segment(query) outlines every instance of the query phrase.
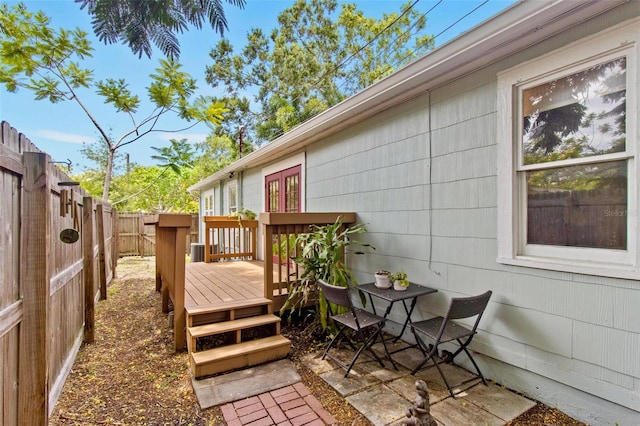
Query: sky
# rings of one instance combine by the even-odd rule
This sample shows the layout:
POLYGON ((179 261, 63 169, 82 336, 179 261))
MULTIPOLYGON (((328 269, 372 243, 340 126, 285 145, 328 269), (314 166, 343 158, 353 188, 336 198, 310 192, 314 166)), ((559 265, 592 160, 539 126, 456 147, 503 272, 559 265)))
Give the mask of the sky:
MULTIPOLYGON (((83 158, 80 151, 84 143, 92 143, 99 140, 97 131, 88 118, 76 103, 71 101, 53 104, 46 100, 37 101, 29 90, 20 89, 15 93, 6 92, 3 85, 0 89, 0 120, 6 121, 52 157, 52 161, 71 162, 73 174, 96 165, 83 158)), ((125 79, 133 92, 145 98, 150 75, 158 65, 162 56, 156 49, 151 59, 144 56, 140 58, 123 44, 105 45, 93 35, 90 16, 71 0, 25 0, 25 4, 30 11, 42 10, 51 19, 51 27, 70 29, 80 28, 88 33, 94 50, 93 55, 81 64, 95 71, 95 81, 110 78, 125 79)), ((440 46, 513 4, 513 0, 418 0, 413 8, 423 13, 428 12, 426 33, 437 36, 436 47, 440 46)), ((293 4, 293 0, 247 0, 243 10, 223 2, 229 28, 225 34, 237 52, 245 45, 247 32, 253 28, 262 28, 267 34, 276 26, 278 14, 293 4)), ((181 51, 180 60, 184 70, 198 81, 198 95, 223 95, 222 90, 209 87, 205 80, 205 67, 211 63, 209 52, 221 37, 207 26, 201 30, 193 29, 179 36, 181 51)), ((202 142, 210 131, 206 125, 200 124, 183 133, 153 133, 123 148, 120 152, 129 154, 131 162, 146 165, 155 164, 151 157, 155 152, 151 147, 168 147, 170 139, 186 139, 191 143, 202 142)), ((131 129, 131 123, 128 117, 105 104, 95 91, 87 89, 80 92, 80 97, 101 124, 110 129, 113 136, 118 137, 131 129)), ((360 0, 355 2, 366 16, 379 18, 384 14, 398 12, 404 0, 360 0)), ((188 123, 176 118, 165 116, 158 128, 173 130, 184 128, 188 123)), ((150 103, 142 103, 136 118, 141 119, 151 112, 150 103)), ((10 6, 19 2, 5 1, 10 6)))

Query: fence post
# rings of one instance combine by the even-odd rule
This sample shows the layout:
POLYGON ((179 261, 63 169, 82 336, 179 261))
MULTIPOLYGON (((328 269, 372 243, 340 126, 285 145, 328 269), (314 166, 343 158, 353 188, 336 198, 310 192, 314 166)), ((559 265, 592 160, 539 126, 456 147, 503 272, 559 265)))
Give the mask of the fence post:
POLYGON ((83 232, 83 237, 82 241, 83 245, 84 269, 83 268, 84 288, 84 316, 85 320, 84 335, 84 342, 91 344, 94 340, 95 315, 94 280, 95 275, 94 254, 94 222, 93 201, 93 197, 83 197, 83 222, 82 226, 83 232))
POLYGON ((96 225, 99 253, 100 286, 100 300, 105 300, 107 297, 106 287, 107 277, 107 271, 105 257, 106 259, 106 250, 104 226, 104 207, 102 203, 98 203, 96 207, 96 225))
POLYGON ((25 152, 22 157, 24 166, 21 235, 21 284, 23 303, 23 319, 20 332, 19 367, 19 423, 25 425, 46 425, 48 421, 48 336, 47 317, 50 293, 49 280, 49 264, 51 229, 50 230, 51 200, 50 178, 47 172, 50 157, 43 153, 25 152))
POLYGON ((119 257, 119 218, 117 210, 114 206, 111 209, 112 236, 112 258, 111 256, 112 264, 113 278, 115 279, 117 276, 116 270, 119 257))

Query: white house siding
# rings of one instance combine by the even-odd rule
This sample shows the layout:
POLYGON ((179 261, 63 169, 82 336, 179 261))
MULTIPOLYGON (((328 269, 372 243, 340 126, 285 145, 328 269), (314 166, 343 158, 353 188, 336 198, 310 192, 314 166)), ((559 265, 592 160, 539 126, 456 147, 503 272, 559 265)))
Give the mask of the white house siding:
MULTIPOLYGON (((502 265, 496 262, 497 244, 496 107, 497 72, 556 48, 637 14, 637 6, 627 5, 596 20, 517 54, 510 58, 379 115, 307 149, 307 205, 309 211, 355 211, 370 230, 364 239, 376 247, 375 253, 365 256, 350 256, 360 282, 371 280, 373 271, 380 268, 407 271, 412 280, 439 288, 439 294, 421 299, 417 314, 424 317, 443 313, 450 297, 475 294, 491 288, 494 293, 474 346, 489 377, 538 399, 559 407, 576 417, 593 424, 639 425, 640 418, 640 282, 502 265)), ((403 313, 398 310, 391 315, 398 321, 403 313)))
MULTIPOLYGON (((250 169, 241 173, 242 189, 239 202, 241 206, 254 212, 259 216, 259 213, 264 211, 264 203, 262 199, 262 176, 260 170, 250 169)), ((262 230, 258 228, 257 249, 258 253, 257 254, 258 258, 262 259, 263 246, 262 241, 262 230)))

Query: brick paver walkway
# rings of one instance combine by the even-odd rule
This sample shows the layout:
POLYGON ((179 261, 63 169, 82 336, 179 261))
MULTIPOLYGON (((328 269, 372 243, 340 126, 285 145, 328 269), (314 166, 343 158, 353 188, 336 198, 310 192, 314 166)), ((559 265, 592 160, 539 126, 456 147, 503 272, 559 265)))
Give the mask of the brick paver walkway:
POLYGON ((337 421, 329 413, 301 382, 292 385, 245 399, 226 404, 221 407, 224 418, 228 426, 241 426, 245 425, 256 426, 268 426, 272 425, 283 426, 298 426, 303 425, 314 426, 337 425, 337 421))

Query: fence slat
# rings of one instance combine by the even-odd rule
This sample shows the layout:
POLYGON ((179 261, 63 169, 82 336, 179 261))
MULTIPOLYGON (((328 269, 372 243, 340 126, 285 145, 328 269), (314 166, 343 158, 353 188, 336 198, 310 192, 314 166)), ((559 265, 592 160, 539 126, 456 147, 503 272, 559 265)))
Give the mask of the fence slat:
POLYGON ((84 231, 83 236, 84 278, 84 313, 85 317, 84 338, 85 342, 90 343, 94 341, 94 325, 95 321, 94 292, 94 244, 93 231, 94 227, 93 200, 91 197, 83 197, 83 222, 82 226, 84 231))
POLYGON ((23 228, 22 234, 21 273, 24 282, 29 284, 22 287, 23 303, 23 319, 20 340, 20 365, 28 366, 19 370, 19 415, 21 424, 43 425, 47 423, 48 415, 47 358, 48 329, 47 324, 47 316, 49 300, 48 266, 50 246, 50 187, 47 169, 49 158, 46 154, 26 152, 23 156, 24 166, 22 219, 27 223, 35 225, 23 228))

